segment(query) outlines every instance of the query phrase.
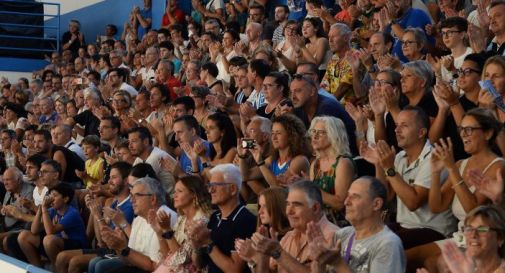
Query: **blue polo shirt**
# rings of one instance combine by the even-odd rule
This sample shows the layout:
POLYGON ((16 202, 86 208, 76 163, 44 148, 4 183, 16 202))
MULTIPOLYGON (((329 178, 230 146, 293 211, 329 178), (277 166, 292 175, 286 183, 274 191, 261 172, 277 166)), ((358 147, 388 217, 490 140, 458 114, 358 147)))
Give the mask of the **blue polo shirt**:
POLYGON ((64 230, 56 234, 56 236, 66 239, 72 240, 80 242, 82 248, 85 248, 87 245, 87 241, 85 231, 85 226, 83 221, 77 209, 70 205, 67 209, 63 215, 58 214, 54 208, 49 208, 49 215, 51 220, 55 223, 61 224, 64 230))

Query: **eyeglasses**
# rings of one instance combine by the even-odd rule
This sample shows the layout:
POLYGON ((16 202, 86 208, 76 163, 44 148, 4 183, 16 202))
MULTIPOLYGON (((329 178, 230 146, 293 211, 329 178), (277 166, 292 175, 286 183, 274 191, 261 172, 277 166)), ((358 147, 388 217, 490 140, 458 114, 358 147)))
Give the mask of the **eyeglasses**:
POLYGON ((450 30, 446 31, 441 31, 441 35, 444 37, 449 37, 453 36, 453 34, 462 32, 463 31, 455 30, 450 30))
POLYGON ((467 68, 463 69, 459 68, 461 69, 457 69, 457 71, 456 71, 459 77, 460 76, 465 76, 465 77, 470 75, 473 71, 473 73, 481 74, 481 71, 471 68, 467 68))
POLYGON ((414 44, 418 44, 417 43, 416 41, 411 41, 405 40, 407 41, 401 41, 403 47, 404 46, 410 46, 414 44))
POLYGON ((315 82, 314 81, 314 80, 307 76, 303 74, 294 74, 293 77, 293 79, 300 80, 302 80, 308 83, 317 89, 319 87, 317 87, 315 82))
POLYGON ((471 226, 464 226, 463 228, 463 232, 467 234, 473 234, 473 232, 475 232, 479 235, 482 236, 492 231, 498 231, 498 229, 493 228, 489 227, 481 226, 475 228, 471 226))
POLYGON ((312 136, 325 136, 327 135, 327 131, 325 130, 310 129, 309 131, 309 135, 312 136))
POLYGON ((99 126, 98 129, 100 130, 105 129, 109 129, 114 127, 111 126, 99 126))
POLYGON ((462 127, 460 126, 456 129, 458 129, 458 133, 462 135, 468 136, 472 135, 474 130, 481 130, 484 128, 480 127, 472 127, 470 126, 466 127, 462 127))
POLYGON ((50 173, 54 173, 57 171, 52 170, 54 171, 46 170, 42 170, 38 172, 39 177, 40 176, 50 173))
POLYGON ((375 86, 380 86, 378 87, 382 86, 387 85, 392 85, 392 83, 388 81, 384 80, 374 80, 373 82, 375 86))
POLYGON ((133 195, 132 193, 132 198, 137 198, 142 197, 151 196, 154 194, 150 193, 134 193, 133 195))
POLYGON ((210 189, 211 189, 218 186, 224 186, 229 185, 234 183, 228 182, 210 182, 207 184, 207 188, 210 189))

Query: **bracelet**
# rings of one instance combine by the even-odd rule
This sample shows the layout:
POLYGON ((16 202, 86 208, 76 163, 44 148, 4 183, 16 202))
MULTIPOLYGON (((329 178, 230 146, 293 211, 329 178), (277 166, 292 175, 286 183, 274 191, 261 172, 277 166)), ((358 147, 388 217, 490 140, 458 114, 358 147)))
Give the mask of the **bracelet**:
POLYGON ((460 103, 459 102, 458 100, 454 103, 449 105, 449 107, 452 107, 460 103))
POLYGON ((246 159, 247 157, 247 155, 244 155, 240 156, 242 155, 238 155, 237 154, 238 158, 242 159, 246 159))
POLYGON ((101 218, 96 221, 98 222, 105 222, 105 218, 101 218))
POLYGON ((265 164, 265 161, 263 160, 260 161, 255 164, 259 167, 265 164))
POLYGON ((458 186, 464 183, 464 181, 462 178, 461 180, 457 182, 457 183, 452 186, 452 189, 454 189, 458 186))
POLYGON ((200 172, 198 171, 191 171, 192 174, 200 174, 200 172))

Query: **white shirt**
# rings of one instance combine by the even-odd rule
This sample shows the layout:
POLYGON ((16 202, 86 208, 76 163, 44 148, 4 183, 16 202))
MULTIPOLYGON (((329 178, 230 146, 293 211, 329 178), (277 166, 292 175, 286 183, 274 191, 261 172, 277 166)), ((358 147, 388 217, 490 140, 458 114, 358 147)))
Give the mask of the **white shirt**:
POLYGON ((138 91, 132 86, 128 84, 125 82, 123 82, 120 87, 119 89, 122 90, 127 91, 130 95, 133 98, 137 96, 138 95, 138 91))
POLYGON ((261 90, 258 92, 255 88, 248 98, 247 101, 250 102, 255 109, 258 109, 267 103, 266 102, 264 95, 263 90, 261 90))
POLYGON ((156 233, 151 226, 143 217, 137 216, 133 221, 131 226, 131 230, 130 237, 128 243, 128 247, 144 255, 149 257, 153 262, 159 262, 161 258, 159 252, 160 248, 158 239, 156 233))
MULTIPOLYGON (((441 213, 432 213, 428 205, 427 201, 415 211, 410 211, 400 198, 397 195, 397 221, 402 227, 410 229, 419 228, 428 228, 436 231, 444 235, 448 235, 454 231, 456 227, 456 221, 449 209, 441 213)), ((416 160, 408 165, 406 151, 401 151, 396 156, 394 165, 398 174, 402 176, 403 180, 411 186, 419 186, 428 189, 431 187, 431 165, 432 147, 427 140, 425 146, 416 160)), ((441 177, 440 181, 445 181, 444 177, 441 177)), ((444 172, 442 176, 448 175, 444 172)))
MULTIPOLYGON (((467 46, 465 53, 460 56, 456 58, 454 58, 453 64, 456 69, 460 69, 464 61, 465 57, 473 52, 472 48, 468 47, 467 46)), ((449 82, 453 81, 454 79, 453 76, 452 72, 448 71, 446 67, 442 65, 441 72, 443 81, 449 82)), ((456 84, 455 81, 454 81, 454 85, 456 84)))
POLYGON ((33 199, 33 200, 36 206, 38 206, 42 204, 43 200, 46 195, 48 191, 48 188, 44 186, 42 189, 42 190, 39 194, 39 190, 38 187, 35 187, 33 190, 33 195, 32 193, 33 199))
POLYGON ((166 171, 161 169, 160 160, 162 158, 168 158, 172 160, 176 160, 166 152, 162 150, 157 147, 153 147, 153 149, 150 154, 145 161, 138 157, 134 160, 134 166, 140 163, 146 163, 150 164, 158 177, 165 191, 171 195, 173 195, 175 183, 175 180, 172 174, 166 171))
POLYGON ((81 146, 76 143, 72 138, 68 143, 66 143, 64 147, 75 153, 84 161, 88 160, 87 159, 85 155, 81 146))

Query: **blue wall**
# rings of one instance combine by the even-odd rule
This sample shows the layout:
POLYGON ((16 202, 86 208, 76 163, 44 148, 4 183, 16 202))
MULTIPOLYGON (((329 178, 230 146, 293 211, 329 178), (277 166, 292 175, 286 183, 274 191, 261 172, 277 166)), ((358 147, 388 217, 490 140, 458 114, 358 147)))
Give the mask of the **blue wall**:
MULTIPOLYGON (((104 35, 106 24, 115 24, 118 28, 118 39, 123 31, 123 23, 128 20, 129 14, 133 6, 136 5, 143 8, 143 0, 107 0, 90 6, 61 15, 60 27, 62 35, 68 28, 68 24, 71 19, 78 19, 81 23, 81 31, 85 34, 86 43, 95 42, 97 35, 104 35)), ((152 11, 153 17, 152 24, 153 28, 159 28, 164 11, 166 0, 152 0, 152 11)), ((191 1, 189 0, 181 0, 184 1, 191 1)))

